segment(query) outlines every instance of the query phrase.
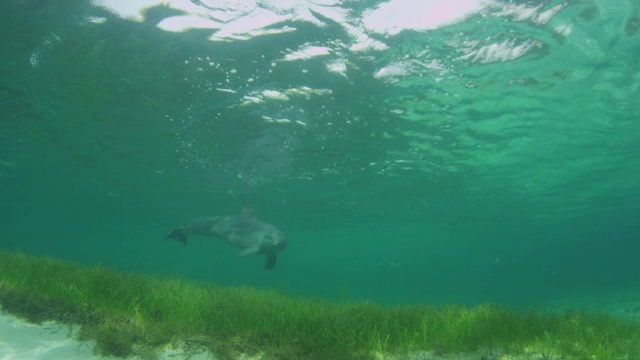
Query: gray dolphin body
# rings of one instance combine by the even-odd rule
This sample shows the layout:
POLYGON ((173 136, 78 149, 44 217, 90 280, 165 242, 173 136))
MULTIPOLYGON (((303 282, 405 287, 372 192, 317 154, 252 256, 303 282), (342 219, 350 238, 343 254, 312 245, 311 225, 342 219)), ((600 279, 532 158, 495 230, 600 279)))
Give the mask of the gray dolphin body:
POLYGON ((240 215, 232 216, 223 216, 203 217, 195 219, 186 226, 175 229, 165 236, 165 239, 174 239, 181 242, 185 245, 187 244, 187 234, 194 234, 218 238, 242 250, 237 253, 238 256, 246 256, 256 254, 267 255, 267 261, 264 268, 268 270, 273 269, 277 261, 276 255, 286 247, 287 243, 286 234, 274 226, 264 222, 256 218, 248 211, 243 211, 240 215))

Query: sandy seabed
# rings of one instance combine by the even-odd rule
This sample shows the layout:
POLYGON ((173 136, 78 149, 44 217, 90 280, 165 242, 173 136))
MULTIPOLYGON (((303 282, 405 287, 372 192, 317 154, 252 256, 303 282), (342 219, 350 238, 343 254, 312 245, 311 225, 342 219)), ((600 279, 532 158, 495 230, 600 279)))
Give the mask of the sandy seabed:
MULTIPOLYGON (((96 356, 93 352, 95 343, 91 341, 79 342, 74 337, 78 332, 78 327, 54 322, 46 322, 38 325, 30 323, 6 313, 0 313, 0 360, 64 360, 69 359, 96 360, 112 359, 116 358, 96 356)), ((162 360, 176 360, 188 358, 194 360, 216 360, 209 354, 187 355, 178 350, 167 349, 155 359, 162 360)), ((132 356, 132 360, 139 359, 132 356)))
MULTIPOLYGON (((118 359, 113 357, 104 357, 95 355, 93 351, 96 342, 90 341, 77 341, 75 336, 79 330, 79 326, 50 322, 45 322, 41 324, 33 324, 12 315, 5 313, 0 308, 0 360, 74 360, 78 359, 87 360, 113 360, 118 359)), ((396 356, 384 354, 373 355, 376 360, 475 360, 479 359, 496 360, 548 360, 547 356, 538 352, 532 352, 527 354, 511 355, 494 351, 470 354, 461 354, 439 355, 427 351, 401 356, 396 356)), ((210 353, 187 353, 180 349, 168 348, 153 358, 157 360, 217 360, 217 357, 210 353)), ((270 357, 261 354, 251 355, 246 354, 238 356, 237 360, 266 360, 270 357)), ((132 357, 127 360, 143 360, 138 357, 132 357)))
POLYGON ((0 314, 0 360, 65 359, 102 359, 92 354, 93 343, 87 342, 82 343, 74 340, 73 336, 77 330, 69 326, 48 322, 38 325, 32 324, 7 314, 0 314))
MULTIPOLYGON (((74 360, 78 359, 87 360, 103 360, 107 359, 114 360, 114 357, 103 357, 93 354, 95 343, 91 341, 80 342, 74 338, 78 331, 79 327, 53 322, 45 322, 38 325, 30 323, 6 313, 0 313, 0 360, 74 360)), ((193 354, 187 354, 178 349, 167 349, 154 359, 161 360, 179 360, 183 359, 196 360, 216 360, 216 357, 209 353, 193 354)), ((436 356, 428 352, 414 354, 404 357, 393 357, 381 355, 376 357, 380 360, 471 360, 476 357, 464 356, 436 356)), ((238 360, 261 360, 265 357, 258 355, 248 356, 239 356, 238 360)), ((131 357, 130 360, 141 360, 137 357, 131 357)), ((520 359, 495 359, 499 360, 522 360, 520 359)))

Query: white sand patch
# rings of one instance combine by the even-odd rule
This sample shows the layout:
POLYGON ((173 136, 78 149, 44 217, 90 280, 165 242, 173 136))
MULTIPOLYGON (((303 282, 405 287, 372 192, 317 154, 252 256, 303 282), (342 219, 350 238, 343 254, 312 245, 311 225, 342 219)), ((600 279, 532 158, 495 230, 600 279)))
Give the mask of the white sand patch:
POLYGON ((49 322, 38 325, 31 324, 25 321, 6 314, 0 314, 0 360, 59 359, 102 359, 92 354, 94 343, 86 342, 82 343, 72 339, 77 330, 66 325, 49 322))
MULTIPOLYGON (((92 354, 96 342, 90 341, 81 342, 74 339, 78 331, 78 327, 52 322, 46 322, 40 325, 32 324, 0 311, 0 360, 69 360, 74 359, 90 360, 117 359, 113 357, 103 357, 92 354)), ((154 358, 160 360, 178 360, 182 359, 201 360, 217 360, 213 355, 207 353, 195 354, 187 354, 178 349, 168 349, 154 358)), ((131 360, 137 360, 137 357, 132 357, 131 360)))

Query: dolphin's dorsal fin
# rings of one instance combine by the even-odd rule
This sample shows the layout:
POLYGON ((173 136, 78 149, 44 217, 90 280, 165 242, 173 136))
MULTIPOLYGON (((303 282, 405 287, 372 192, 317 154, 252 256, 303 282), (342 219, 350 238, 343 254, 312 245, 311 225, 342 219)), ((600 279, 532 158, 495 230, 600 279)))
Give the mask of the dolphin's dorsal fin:
POLYGON ((236 254, 238 256, 246 256, 250 255, 257 254, 260 250, 259 246, 254 246, 245 249, 241 251, 236 254))

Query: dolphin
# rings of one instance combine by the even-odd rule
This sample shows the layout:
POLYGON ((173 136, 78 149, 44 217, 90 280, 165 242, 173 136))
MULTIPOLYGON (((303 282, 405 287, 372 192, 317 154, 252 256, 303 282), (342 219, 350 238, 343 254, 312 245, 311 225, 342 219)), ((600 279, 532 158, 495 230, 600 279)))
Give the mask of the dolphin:
POLYGON ((273 269, 277 261, 276 255, 288 245, 285 233, 279 229, 254 217, 250 210, 245 209, 239 215, 231 216, 222 216, 202 217, 192 220, 188 225, 174 229, 165 236, 165 240, 174 239, 181 242, 186 246, 188 234, 193 234, 218 238, 240 249, 236 256, 246 256, 256 254, 267 255, 267 260, 264 268, 268 270, 273 269))

